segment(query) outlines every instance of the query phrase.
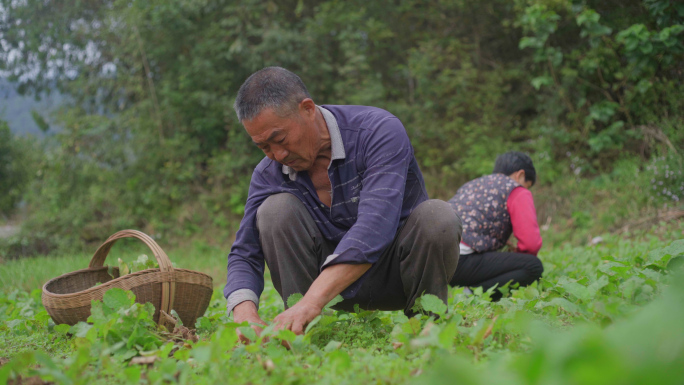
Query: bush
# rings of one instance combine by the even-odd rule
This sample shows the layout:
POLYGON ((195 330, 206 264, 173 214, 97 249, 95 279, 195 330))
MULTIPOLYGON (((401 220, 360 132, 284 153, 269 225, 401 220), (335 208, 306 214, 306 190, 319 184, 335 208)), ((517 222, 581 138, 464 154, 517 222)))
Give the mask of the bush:
POLYGON ((649 162, 646 168, 646 172, 651 176, 650 183, 650 199, 658 203, 674 206, 681 205, 684 201, 684 156, 676 153, 671 153, 665 156, 655 157, 649 162))
MULTIPOLYGON (((495 155, 511 149, 533 153, 549 183, 611 173, 625 157, 649 158, 684 146, 683 105, 684 7, 669 0, 619 0, 574 2, 569 0, 506 0, 421 2, 401 0, 391 7, 379 1, 323 1, 314 5, 288 0, 242 3, 214 1, 170 3, 158 0, 111 3, 77 2, 62 7, 53 2, 29 0, 8 3, 0 31, 6 44, 0 46, 0 59, 23 91, 37 93, 56 85, 71 101, 57 120, 63 127, 41 168, 41 182, 27 200, 35 217, 26 223, 27 233, 67 238, 74 243, 94 242, 128 225, 170 239, 200 235, 225 240, 239 218, 251 173, 262 154, 249 141, 231 108, 238 87, 253 71, 269 65, 285 66, 300 75, 319 104, 368 104, 387 109, 399 117, 408 130, 431 197, 449 198, 460 185, 491 170, 495 155), (35 61, 49 69, 24 82, 35 61)), ((578 222, 591 223, 577 213, 578 222)))
POLYGON ((9 216, 13 213, 18 203, 21 201, 32 176, 31 158, 36 152, 27 140, 16 137, 12 134, 7 123, 0 120, 0 215, 9 216))

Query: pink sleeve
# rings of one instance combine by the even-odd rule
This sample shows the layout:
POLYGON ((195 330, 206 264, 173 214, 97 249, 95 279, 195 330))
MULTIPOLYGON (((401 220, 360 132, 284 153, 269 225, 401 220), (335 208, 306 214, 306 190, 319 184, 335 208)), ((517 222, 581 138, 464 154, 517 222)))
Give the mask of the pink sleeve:
POLYGON ((507 202, 508 210, 511 219, 513 234, 518 239, 517 248, 517 252, 535 255, 536 256, 542 245, 542 240, 539 227, 537 220, 537 216, 531 191, 521 186, 515 188, 508 197, 507 202))

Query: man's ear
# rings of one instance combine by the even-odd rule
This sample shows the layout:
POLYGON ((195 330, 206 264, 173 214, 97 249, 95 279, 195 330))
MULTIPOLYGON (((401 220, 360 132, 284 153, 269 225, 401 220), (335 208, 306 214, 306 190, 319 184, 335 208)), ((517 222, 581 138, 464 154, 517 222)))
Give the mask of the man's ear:
POLYGON ((306 98, 299 103, 300 114, 310 119, 314 119, 315 118, 316 106, 314 102, 311 98, 306 98))

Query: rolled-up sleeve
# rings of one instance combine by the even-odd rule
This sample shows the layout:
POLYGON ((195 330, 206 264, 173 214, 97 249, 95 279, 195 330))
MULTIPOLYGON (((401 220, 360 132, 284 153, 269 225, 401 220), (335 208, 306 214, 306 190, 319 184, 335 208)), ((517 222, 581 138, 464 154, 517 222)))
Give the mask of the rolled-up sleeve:
MULTIPOLYGON (((357 220, 338 244, 333 255, 329 256, 323 264, 322 269, 335 264, 372 264, 378 261, 383 252, 392 242, 399 226, 407 175, 413 152, 407 133, 399 119, 392 117, 383 119, 368 135, 363 142, 363 149, 357 154, 357 162, 361 161, 365 169, 362 176, 362 187, 360 193, 357 220)), ((361 284, 353 284, 342 293, 343 297, 350 298, 354 296, 361 284)))
POLYGON ((269 195, 269 188, 256 168, 252 176, 248 196, 245 206, 245 213, 228 257, 227 274, 227 281, 224 291, 224 295, 227 300, 227 309, 228 315, 239 303, 250 300, 258 306, 260 296, 264 288, 264 276, 265 262, 259 239, 259 235, 256 226, 256 217, 257 209, 269 195))
POLYGON ((542 246, 542 239, 539 226, 537 220, 537 216, 532 194, 528 189, 521 186, 515 188, 508 197, 507 201, 507 205, 512 225, 513 233, 517 240, 517 252, 535 255, 537 255, 542 246))

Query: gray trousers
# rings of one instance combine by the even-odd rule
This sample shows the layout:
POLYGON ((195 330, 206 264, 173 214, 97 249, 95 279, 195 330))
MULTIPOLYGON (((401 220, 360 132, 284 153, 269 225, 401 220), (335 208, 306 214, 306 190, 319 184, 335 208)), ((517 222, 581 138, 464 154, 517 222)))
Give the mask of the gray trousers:
MULTIPOLYGON (((422 294, 434 294, 446 303, 449 283, 455 272, 459 257, 459 246, 462 228, 460 219, 446 202, 438 200, 428 200, 416 207, 380 258, 367 273, 356 296, 338 303, 334 308, 340 310, 353 311, 355 303, 364 310, 404 310, 405 314, 412 315, 411 307, 422 294)), ((268 197, 258 209, 256 222, 265 259, 270 272, 273 284, 287 306, 287 298, 294 293, 305 294, 320 272, 320 268, 327 257, 335 251, 336 243, 324 238, 302 202, 295 196, 286 192, 268 197)))

